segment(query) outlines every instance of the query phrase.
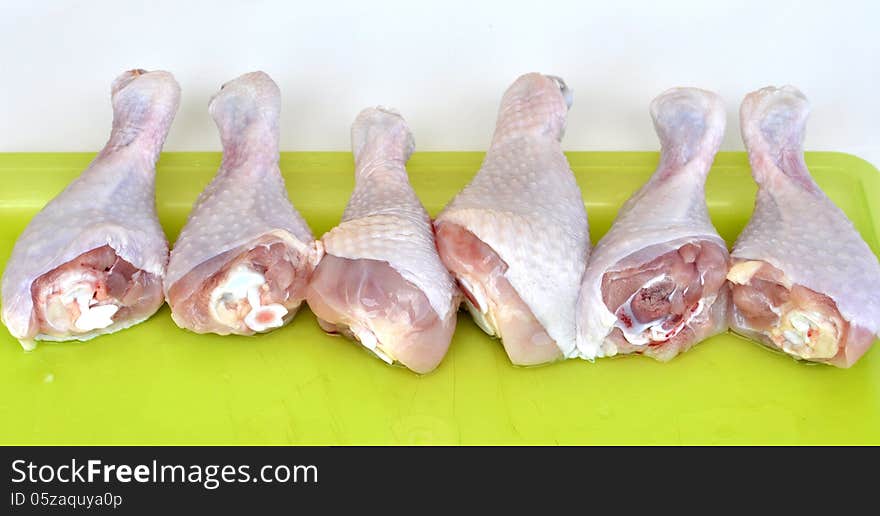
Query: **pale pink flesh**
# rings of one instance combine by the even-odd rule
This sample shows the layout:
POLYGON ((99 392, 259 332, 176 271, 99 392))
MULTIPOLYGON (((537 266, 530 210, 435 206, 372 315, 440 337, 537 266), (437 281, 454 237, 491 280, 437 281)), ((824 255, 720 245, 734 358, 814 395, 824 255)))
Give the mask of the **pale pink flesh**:
POLYGON ((703 340, 717 333, 719 328, 727 316, 729 297, 728 287, 726 285, 721 288, 715 301, 708 310, 704 317, 688 326, 684 326, 681 331, 664 342, 653 343, 647 346, 639 346, 631 344, 625 337, 619 327, 614 328, 608 338, 616 345, 618 354, 641 354, 663 362, 671 360, 703 340))
POLYGON ((324 330, 331 333, 339 333, 358 341, 352 326, 372 333, 385 353, 414 372, 424 374, 435 369, 446 354, 455 328, 456 316, 453 310, 445 320, 440 319, 423 292, 405 279, 386 262, 368 259, 348 259, 325 254, 312 276, 307 292, 307 302, 324 330))
POLYGON ((682 245, 678 250, 666 253, 642 265, 606 273, 602 279, 602 298, 607 308, 617 316, 619 324, 610 336, 617 346, 617 353, 640 353, 664 360, 672 358, 706 337, 722 315, 714 314, 711 306, 703 307, 711 316, 688 318, 700 309, 699 302, 726 302, 726 293, 723 289, 727 270, 727 253, 717 244, 705 240, 682 245), (656 321, 665 333, 659 338, 652 337, 647 328, 642 334, 650 339, 647 344, 629 343, 620 327, 635 328, 656 321), (649 286, 645 284, 658 277, 663 277, 649 286))
POLYGON ((245 324, 244 320, 252 308, 247 299, 225 304, 226 308, 236 312, 238 323, 231 325, 217 320, 212 316, 210 306, 212 292, 226 280, 230 272, 239 266, 245 266, 265 277, 265 285, 260 294, 261 305, 280 304, 289 311, 284 318, 285 324, 293 317, 304 299, 311 270, 303 255, 278 238, 267 237, 248 250, 237 254, 224 253, 196 267, 169 288, 168 301, 177 322, 183 326, 198 333, 207 333, 251 335, 256 332, 245 324), (225 263, 216 272, 205 278, 200 268, 214 269, 217 261, 225 263))
POLYGON ((775 349, 782 349, 764 332, 769 332, 780 323, 780 317, 773 309, 779 310, 784 306, 793 309, 819 313, 831 321, 837 329, 840 336, 838 352, 834 357, 824 360, 814 360, 846 368, 855 363, 872 345, 874 338, 871 332, 863 328, 849 324, 840 313, 835 303, 831 298, 800 285, 795 284, 788 288, 782 284, 785 273, 765 262, 746 284, 731 284, 733 305, 731 313, 731 326, 775 349))
POLYGON ((30 285, 34 305, 32 331, 36 334, 59 337, 88 333, 77 329, 74 324, 81 312, 77 303, 65 303, 66 313, 63 317, 51 316, 47 313, 50 304, 65 293, 60 283, 63 278, 77 277, 77 283, 87 284, 93 291, 91 307, 113 304, 120 308, 112 317, 113 321, 140 320, 155 312, 162 303, 161 280, 155 275, 143 272, 119 257, 110 246, 106 245, 87 252, 39 277, 30 285))
POLYGON ((559 348, 516 291, 504 276, 507 266, 497 253, 473 234, 457 224, 439 223, 436 229, 437 246, 442 261, 459 283, 459 287, 474 307, 486 309, 497 326, 495 330, 512 362, 517 365, 536 365, 550 362, 563 358, 559 348), (487 307, 480 307, 476 296, 466 288, 466 284, 475 285, 486 297, 487 307))

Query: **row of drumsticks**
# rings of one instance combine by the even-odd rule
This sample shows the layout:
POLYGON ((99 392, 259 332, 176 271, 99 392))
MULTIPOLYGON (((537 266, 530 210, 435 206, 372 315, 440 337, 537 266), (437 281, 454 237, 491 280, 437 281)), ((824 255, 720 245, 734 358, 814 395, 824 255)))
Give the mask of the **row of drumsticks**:
POLYGON ((573 357, 590 359, 634 352, 667 361, 704 339, 729 329, 802 359, 849 367, 869 348, 880 328, 880 263, 847 218, 817 186, 804 163, 802 144, 808 109, 806 98, 793 87, 760 89, 746 96, 740 111, 742 135, 759 189, 753 216, 730 253, 711 222, 705 200, 705 182, 725 130, 725 111, 717 94, 694 88, 674 88, 653 99, 651 113, 662 148, 657 172, 623 206, 608 233, 591 249, 587 217, 581 193, 560 145, 572 94, 561 78, 532 73, 519 77, 503 95, 494 136, 477 176, 432 221, 410 185, 405 167, 414 147, 413 135, 398 112, 382 107, 364 109, 351 128, 356 186, 339 225, 317 240, 289 200, 278 164, 280 91, 268 75, 254 71, 225 84, 209 103, 223 143, 223 161, 215 178, 200 195, 171 253, 155 212, 155 166, 179 102, 180 88, 170 73, 132 70, 117 78, 112 87, 114 122, 110 140, 88 169, 36 215, 17 242, 2 279, 3 322, 27 349, 37 340, 83 340, 129 327, 150 317, 167 300, 177 325, 198 333, 249 335, 285 326, 305 300, 325 331, 349 336, 384 360, 423 374, 436 368, 448 350, 462 301, 485 332, 499 338, 514 365, 535 365, 573 357))

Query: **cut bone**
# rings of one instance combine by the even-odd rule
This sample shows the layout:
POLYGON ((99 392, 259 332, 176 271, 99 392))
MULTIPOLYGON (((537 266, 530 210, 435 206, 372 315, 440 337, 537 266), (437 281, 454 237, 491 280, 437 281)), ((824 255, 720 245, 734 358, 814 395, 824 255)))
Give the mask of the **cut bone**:
POLYGON ((247 300, 251 308, 242 320, 249 329, 260 332, 284 325, 283 317, 289 312, 283 305, 273 303, 266 305, 262 305, 260 297, 261 288, 267 283, 264 276, 245 265, 239 265, 230 272, 225 281, 216 287, 211 293, 210 306, 211 314, 218 322, 230 318, 218 309, 227 303, 238 303, 247 300))

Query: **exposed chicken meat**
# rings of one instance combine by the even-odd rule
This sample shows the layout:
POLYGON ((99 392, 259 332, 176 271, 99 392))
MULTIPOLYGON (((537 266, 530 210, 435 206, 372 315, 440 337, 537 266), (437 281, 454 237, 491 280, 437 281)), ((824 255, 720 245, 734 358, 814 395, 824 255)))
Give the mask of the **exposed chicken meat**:
POLYGON ((168 294, 169 299, 175 299, 172 316, 178 323, 198 333, 239 334, 245 335, 270 330, 284 325, 294 316, 303 300, 312 266, 305 258, 304 254, 293 250, 279 238, 266 236, 248 250, 237 249, 226 252, 198 266, 174 284, 168 294))
POLYGON ((367 259, 348 260, 327 253, 314 273, 308 298, 310 308, 315 313, 323 329, 329 333, 338 333, 357 341, 380 358, 390 364, 397 362, 418 373, 426 373, 436 368, 446 353, 456 325, 454 311, 441 320, 422 290, 406 280, 386 262, 367 259))
MULTIPOLYGON (((606 273, 602 280, 602 294, 605 305, 617 318, 616 326, 625 340, 634 346, 650 346, 643 353, 653 357, 658 353, 657 346, 671 347, 669 341, 687 329, 687 336, 705 335, 705 330, 696 324, 709 310, 722 291, 725 281, 727 253, 714 242, 697 241, 686 244, 647 263, 630 268, 606 273)), ((690 339, 678 339, 674 343, 691 345, 690 339)), ((710 320, 706 320, 711 327, 714 323, 710 320)))
POLYGON ((849 324, 844 320, 833 301, 828 297, 802 286, 789 283, 781 271, 766 263, 754 261, 738 261, 731 269, 729 276, 732 282, 733 302, 732 321, 736 327, 749 330, 751 336, 764 343, 793 355, 810 360, 831 360, 846 346, 849 338, 867 338, 867 342, 853 342, 856 347, 863 349, 873 341, 871 334, 849 335, 849 324))
POLYGON ((115 320, 143 319, 156 311, 162 305, 161 286, 161 277, 141 271, 128 262, 120 258, 110 246, 103 246, 84 254, 38 278, 31 286, 37 330, 47 340, 62 339, 77 334, 83 334, 111 326, 115 320))

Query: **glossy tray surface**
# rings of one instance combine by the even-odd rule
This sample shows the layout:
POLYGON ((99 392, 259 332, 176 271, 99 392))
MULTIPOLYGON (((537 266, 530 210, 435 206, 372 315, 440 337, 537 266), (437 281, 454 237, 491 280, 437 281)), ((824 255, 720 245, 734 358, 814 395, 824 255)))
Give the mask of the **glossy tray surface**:
MULTIPOLYGON (((284 329, 254 337, 196 335, 176 328, 166 306, 150 320, 131 329, 85 343, 44 343, 28 354, 0 327, 0 444, 657 444, 880 444, 880 350, 877 345, 849 370, 803 364, 730 334, 714 337, 666 365, 641 356, 590 362, 576 360, 535 368, 511 367, 500 343, 484 335, 462 311, 449 355, 435 373, 420 377, 402 368, 389 367, 348 340, 324 335, 306 308, 284 329)), ((0 154, 0 268, 4 268, 14 242, 32 216, 88 165, 94 154, 0 154)), ((659 160, 656 152, 573 152, 567 154, 584 195, 594 244, 607 230, 621 203, 648 178, 659 160)), ((353 164, 350 153, 282 153, 281 166, 291 198, 318 236, 337 223, 353 186, 353 164)), ((876 254, 880 249, 880 172, 857 157, 836 153, 808 153, 806 161, 817 181, 851 219, 876 254)), ((158 167, 157 200, 161 221, 171 242, 176 237, 196 196, 218 169, 219 153, 164 153, 158 167)), ((732 152, 718 155, 706 188, 710 213, 721 235, 731 244, 751 214, 755 191, 744 153, 732 152)), ((479 168, 482 153, 426 153, 415 153, 408 166, 412 183, 431 214, 436 214, 479 168)))

